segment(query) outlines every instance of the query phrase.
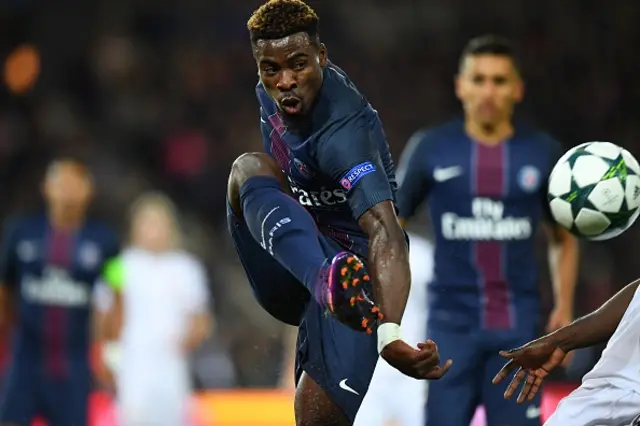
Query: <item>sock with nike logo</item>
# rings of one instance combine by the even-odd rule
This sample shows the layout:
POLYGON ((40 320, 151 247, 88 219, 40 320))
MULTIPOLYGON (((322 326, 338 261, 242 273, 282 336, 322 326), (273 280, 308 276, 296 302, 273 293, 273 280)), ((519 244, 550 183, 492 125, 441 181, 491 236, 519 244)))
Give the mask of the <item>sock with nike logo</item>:
POLYGON ((321 279, 323 269, 329 263, 319 239, 320 235, 315 223, 309 213, 292 198, 283 192, 277 179, 266 176, 256 176, 247 180, 241 188, 240 193, 244 218, 253 238, 296 278, 305 285, 314 297, 322 306, 326 306, 321 279))

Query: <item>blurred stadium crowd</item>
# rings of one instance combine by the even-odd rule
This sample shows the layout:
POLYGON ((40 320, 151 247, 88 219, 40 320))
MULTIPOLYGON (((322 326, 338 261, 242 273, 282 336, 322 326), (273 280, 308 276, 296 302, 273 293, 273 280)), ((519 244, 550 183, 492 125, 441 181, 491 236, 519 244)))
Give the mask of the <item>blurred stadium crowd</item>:
MULTIPOLYGON (((253 91, 257 78, 245 27, 246 19, 259 2, 243 0, 152 0, 63 0, 52 2, 33 0, 6 0, 0 3, 0 56, 4 68, 0 94, 0 214, 2 218, 40 206, 39 184, 46 163, 52 156, 72 154, 86 161, 96 175, 99 194, 93 213, 124 230, 126 206, 141 192, 151 188, 165 190, 180 207, 189 248, 205 262, 209 273, 216 329, 211 338, 198 352, 193 366, 199 387, 273 387, 280 383, 286 329, 257 307, 227 236, 225 221, 226 180, 230 164, 241 152, 261 150, 257 103, 253 91)), ((632 53, 640 35, 637 30, 640 7, 632 0, 604 4, 598 1, 398 0, 310 1, 321 17, 321 31, 332 60, 344 68, 381 115, 396 158, 412 131, 455 115, 459 109, 452 92, 459 51, 470 37, 492 31, 512 37, 521 49, 528 95, 519 113, 537 122, 563 141, 566 147, 588 140, 611 140, 639 155, 640 123, 637 119, 640 86, 636 83, 640 57, 632 53)), ((593 309, 625 283, 637 277, 637 263, 628 250, 640 234, 638 227, 611 242, 584 245, 577 314, 593 309)))

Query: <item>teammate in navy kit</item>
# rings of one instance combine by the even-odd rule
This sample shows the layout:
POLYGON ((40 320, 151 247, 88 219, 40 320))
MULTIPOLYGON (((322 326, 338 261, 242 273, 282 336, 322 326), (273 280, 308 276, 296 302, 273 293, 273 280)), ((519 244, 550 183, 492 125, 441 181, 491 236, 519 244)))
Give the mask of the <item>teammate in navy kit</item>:
POLYGON ((14 328, 12 342, 12 358, 0 402, 0 425, 30 425, 33 417, 39 414, 45 418, 50 426, 83 426, 87 424, 87 405, 91 384, 90 366, 88 357, 92 340, 92 295, 105 258, 117 255, 118 246, 115 235, 106 227, 84 217, 92 191, 91 177, 85 166, 73 161, 62 160, 53 163, 46 174, 44 192, 48 209, 46 214, 22 217, 10 222, 4 230, 0 274, 0 315, 5 323, 9 312, 13 307, 17 321, 14 328))
MULTIPOLYGON (((456 93, 464 108, 464 119, 456 119, 438 127, 418 132, 413 136, 403 154, 398 174, 400 183, 398 198, 400 217, 410 219, 422 203, 427 201, 436 236, 435 277, 429 288, 429 305, 428 336, 437 342, 441 355, 454 358, 456 365, 444 379, 430 385, 426 413, 428 426, 468 426, 478 404, 485 405, 488 426, 531 426, 540 424, 538 399, 524 406, 504 405, 502 391, 491 385, 492 377, 504 362, 497 352, 504 348, 516 347, 533 339, 539 331, 540 299, 534 251, 534 237, 547 212, 546 185, 548 175, 562 152, 558 143, 546 134, 526 125, 514 124, 512 117, 514 106, 523 98, 523 84, 510 42, 494 36, 484 36, 471 41, 463 52, 456 82, 456 93)), ((555 306, 547 325, 551 331, 571 322, 578 256, 577 242, 570 234, 550 221, 546 221, 553 253, 555 306)))
POLYGON ((246 154, 237 159, 232 168, 228 186, 229 226, 238 253, 259 302, 273 317, 299 327, 296 363, 296 380, 298 387, 294 406, 297 424, 306 426, 351 425, 367 389, 377 360, 375 325, 380 318, 383 322, 377 329, 378 345, 384 358, 403 373, 418 378, 438 378, 446 372, 450 363, 440 367, 436 348, 432 342, 419 344, 417 349, 401 341, 397 333, 407 299, 410 278, 406 239, 395 213, 395 185, 394 168, 378 115, 354 86, 344 72, 328 61, 326 48, 318 39, 318 17, 308 5, 298 0, 271 0, 255 11, 248 23, 253 51, 260 77, 256 92, 260 107, 260 122, 266 154, 246 154))

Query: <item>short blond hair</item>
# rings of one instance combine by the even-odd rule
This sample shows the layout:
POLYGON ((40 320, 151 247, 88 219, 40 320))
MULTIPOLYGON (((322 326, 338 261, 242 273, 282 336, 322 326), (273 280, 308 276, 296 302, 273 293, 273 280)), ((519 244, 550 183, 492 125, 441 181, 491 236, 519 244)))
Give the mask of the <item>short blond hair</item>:
POLYGON ((166 216, 169 220, 172 231, 171 246, 177 248, 181 246, 183 238, 182 231, 180 225, 178 209, 175 203, 165 194, 159 191, 150 191, 140 195, 132 202, 129 210, 130 222, 130 239, 133 233, 132 228, 138 216, 144 211, 150 209, 156 209, 166 216))

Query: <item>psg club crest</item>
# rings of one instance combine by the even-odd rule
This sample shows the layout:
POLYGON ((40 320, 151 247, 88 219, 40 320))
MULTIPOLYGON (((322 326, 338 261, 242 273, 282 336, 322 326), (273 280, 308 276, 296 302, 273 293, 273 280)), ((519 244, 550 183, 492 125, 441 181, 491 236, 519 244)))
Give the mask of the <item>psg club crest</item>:
POLYGON ((534 192, 539 188, 540 184, 540 172, 536 167, 529 165, 523 167, 520 171, 518 176, 518 180, 519 184, 523 191, 528 192, 534 192))
POLYGON ((340 182, 340 184, 344 189, 348 191, 351 189, 352 185, 348 178, 343 178, 340 182))
POLYGON ((303 176, 306 178, 311 178, 313 175, 313 173, 305 163, 294 157, 293 161, 294 165, 296 168, 301 174, 303 176))

